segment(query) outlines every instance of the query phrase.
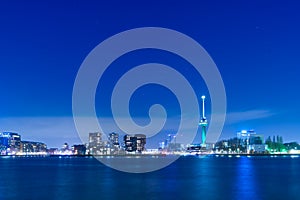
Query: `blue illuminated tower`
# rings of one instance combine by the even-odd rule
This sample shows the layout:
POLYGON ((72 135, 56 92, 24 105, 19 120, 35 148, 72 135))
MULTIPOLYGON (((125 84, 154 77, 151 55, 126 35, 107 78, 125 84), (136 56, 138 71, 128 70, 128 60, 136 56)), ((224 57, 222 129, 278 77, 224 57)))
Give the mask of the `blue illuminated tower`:
POLYGON ((208 125, 207 120, 205 116, 205 96, 200 97, 202 98, 202 110, 203 108, 202 116, 200 120, 199 124, 202 128, 202 142, 201 146, 204 147, 206 147, 206 141, 207 125, 208 125))

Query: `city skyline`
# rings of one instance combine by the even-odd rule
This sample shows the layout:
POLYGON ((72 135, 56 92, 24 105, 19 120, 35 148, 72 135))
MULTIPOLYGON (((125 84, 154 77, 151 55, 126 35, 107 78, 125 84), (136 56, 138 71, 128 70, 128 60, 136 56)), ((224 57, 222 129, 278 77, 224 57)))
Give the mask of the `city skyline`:
MULTIPOLYGON (((220 71, 225 85, 228 111, 226 121, 221 138, 226 138, 240 130, 254 129, 265 135, 282 135, 285 141, 300 141, 300 126, 298 121, 300 110, 298 102, 298 75, 300 62, 298 52, 300 30, 299 26, 298 3, 282 4, 277 2, 245 3, 240 2, 216 4, 207 2, 186 4, 166 1, 157 5, 149 5, 146 13, 142 3, 129 4, 117 1, 118 7, 111 3, 96 3, 89 5, 79 2, 62 3, 58 6, 39 2, 33 5, 23 2, 19 4, 7 2, 0 7, 0 12, 2 28, 0 41, 2 46, 0 56, 1 91, 0 108, 0 131, 13 131, 24 135, 26 140, 34 140, 46 142, 50 146, 60 146, 62 142, 81 143, 72 118, 72 89, 77 72, 83 60, 94 47, 107 38, 122 31, 137 27, 156 26, 177 30, 192 37, 204 47, 214 60, 220 71), (113 8, 116 12, 110 13, 113 8)), ((104 81, 106 86, 96 93, 96 107, 100 120, 104 122, 107 132, 121 132, 111 121, 110 100, 101 97, 109 97, 113 86, 122 73, 136 65, 149 62, 160 62, 170 65, 188 77, 197 93, 200 103, 203 93, 209 98, 209 94, 201 76, 195 76, 186 61, 166 52, 148 50, 128 54, 114 62, 104 81)), ((147 124, 149 104, 160 103, 165 104, 171 121, 166 126, 166 133, 177 128, 179 115, 178 104, 170 92, 158 87, 142 88, 136 93, 132 103, 132 113, 141 124, 147 124), (161 94, 160 98, 154 98, 157 91, 161 94)), ((207 118, 211 114, 208 105, 207 118)), ((201 139, 199 130, 196 140, 201 139)))
POLYGON ((205 139, 200 143, 183 144, 176 141, 176 135, 169 134, 156 147, 152 148, 147 147, 147 139, 145 134, 127 134, 123 135, 113 132, 108 134, 104 134, 99 132, 92 132, 88 133, 88 141, 80 144, 73 144, 69 145, 66 141, 60 148, 56 147, 48 147, 47 144, 39 141, 29 141, 23 140, 20 134, 12 132, 0 132, 0 155, 3 156, 45 156, 58 155, 71 156, 73 155, 78 156, 117 155, 121 156, 126 155, 171 155, 169 154, 178 155, 215 155, 219 154, 258 155, 282 154, 283 155, 300 153, 300 146, 297 141, 289 142, 284 142, 283 137, 279 135, 265 136, 261 134, 257 134, 255 130, 241 130, 230 138, 220 140, 215 143, 206 143, 205 139))
MULTIPOLYGON (((97 137, 99 137, 101 142, 111 142, 111 144, 119 146, 119 148, 126 148, 126 142, 125 137, 135 137, 141 135, 147 139, 146 135, 142 134, 132 134, 111 132, 109 133, 93 132, 89 132, 86 136, 86 141, 81 140, 77 143, 71 143, 71 145, 86 145, 90 144, 91 140, 91 134, 97 134, 97 137), (120 139, 121 136, 124 140, 120 139), (114 137, 115 134, 118 137, 114 137)), ((249 132, 250 135, 253 134, 256 136, 260 136, 263 143, 270 139, 272 137, 275 141, 275 135, 265 134, 267 135, 261 134, 257 134, 253 128, 248 130, 240 130, 234 133, 228 138, 220 138, 214 143, 208 143, 209 146, 214 145, 220 142, 225 140, 239 138, 240 138, 242 134, 245 138, 249 132)), ((162 143, 176 143, 176 134, 168 134, 158 140, 158 143, 151 143, 147 146, 145 142, 145 147, 148 149, 159 149, 162 143)), ((206 146, 206 142, 202 140, 202 136, 201 138, 196 137, 192 143, 184 144, 186 143, 177 143, 186 147, 195 145, 200 147, 201 145, 204 149, 206 146)), ((292 143, 296 143, 300 142, 300 141, 285 141, 281 135, 276 135, 277 139, 280 138, 282 144, 287 143, 285 144, 292 143)), ((67 141, 61 141, 60 146, 47 146, 51 149, 58 149, 65 145, 70 143, 67 141)), ((46 145, 48 144, 44 141, 38 141, 34 140, 28 141, 26 138, 24 141, 23 136, 21 142, 38 143, 46 145)), ((7 134, 16 134, 20 138, 22 137, 19 133, 10 131, 4 131, 0 132, 0 136, 7 134)))

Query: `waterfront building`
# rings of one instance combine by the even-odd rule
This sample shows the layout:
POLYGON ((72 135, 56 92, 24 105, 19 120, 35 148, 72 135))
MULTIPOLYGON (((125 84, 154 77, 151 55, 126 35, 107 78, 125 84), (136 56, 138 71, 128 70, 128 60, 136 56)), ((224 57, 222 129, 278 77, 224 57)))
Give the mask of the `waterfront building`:
POLYGON ((252 144, 248 146, 247 151, 249 153, 265 153, 266 149, 267 149, 267 145, 263 144, 252 144))
POLYGON ((190 152, 199 152, 201 148, 201 144, 190 144, 188 145, 187 146, 187 151, 190 152))
POLYGON ((108 139, 109 141, 107 145, 107 152, 110 154, 118 154, 120 151, 119 135, 120 134, 116 133, 113 132, 108 135, 108 139))
POLYGON ((112 147, 119 148, 120 144, 119 143, 119 134, 117 133, 113 133, 115 132, 109 134, 109 141, 112 146, 112 147))
POLYGON ((94 132, 96 133, 89 133, 89 145, 88 143, 89 154, 94 155, 100 155, 104 153, 106 146, 105 142, 102 140, 103 134, 99 132, 94 132))
POLYGON ((141 152, 145 150, 146 139, 146 135, 142 134, 137 134, 134 136, 138 139, 136 139, 137 145, 136 145, 138 153, 139 152, 141 152))
POLYGON ((20 152, 25 154, 36 153, 46 153, 47 151, 47 145, 45 143, 39 142, 25 141, 21 141, 21 147, 20 152))
POLYGON ((13 155, 19 152, 20 152, 21 144, 21 136, 19 134, 11 132, 4 132, 0 133, 0 142, 1 148, 3 149, 5 148, 6 153, 4 153, 2 149, 2 153, 5 154, 13 155))
POLYGON ((165 146, 165 142, 159 142, 159 148, 160 150, 165 149, 166 145, 165 146))
POLYGON ((62 146, 61 151, 68 151, 69 150, 69 146, 68 143, 64 143, 62 146))
POLYGON ((124 146, 126 151, 131 152, 135 152, 137 148, 136 147, 136 137, 132 136, 134 135, 128 135, 128 134, 124 136, 124 146))
POLYGON ((72 151, 74 155, 86 155, 86 146, 84 145, 73 145, 72 147, 72 151))
POLYGON ((266 150, 266 146, 264 143, 263 135, 258 134, 253 130, 247 130, 249 131, 244 130, 243 131, 237 132, 237 137, 241 143, 241 145, 246 147, 247 151, 247 153, 264 153, 266 150))
POLYGON ((215 147, 215 143, 206 143, 206 149, 209 150, 213 150, 215 147))
POLYGON ((249 141, 250 137, 256 136, 256 132, 253 130, 244 130, 237 132, 237 138, 246 143, 245 144, 245 145, 249 145, 249 141))
POLYGON ((141 152, 145 150, 146 139, 146 135, 142 134, 128 135, 128 134, 124 136, 124 146, 126 151, 131 152, 141 152))
POLYGON ((59 149, 57 148, 52 148, 48 149, 48 154, 52 155, 56 155, 59 154, 59 149))
POLYGON ((68 143, 64 143, 58 153, 58 154, 63 155, 72 155, 73 153, 71 149, 70 148, 68 143))
POLYGON ((264 140, 263 135, 259 135, 257 134, 255 135, 250 136, 249 140, 249 144, 247 148, 247 152, 250 153, 264 153, 266 150, 268 145, 264 144, 264 140))
POLYGON ((162 150, 168 150, 169 147, 173 141, 176 141, 176 136, 171 134, 168 134, 166 139, 162 142, 159 143, 159 149, 162 150))

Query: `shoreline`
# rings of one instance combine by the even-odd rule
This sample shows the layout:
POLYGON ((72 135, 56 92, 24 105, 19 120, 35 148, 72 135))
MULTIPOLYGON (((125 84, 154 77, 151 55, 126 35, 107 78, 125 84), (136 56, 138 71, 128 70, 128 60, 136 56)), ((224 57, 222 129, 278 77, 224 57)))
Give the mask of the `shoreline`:
POLYGON ((216 153, 208 154, 199 153, 199 154, 150 154, 134 154, 114 155, 0 155, 0 159, 2 157, 14 157, 12 158, 19 157, 17 158, 26 157, 51 157, 56 158, 54 157, 63 158, 77 158, 75 157, 82 158, 84 157, 89 158, 94 158, 92 157, 99 158, 103 158, 107 157, 108 158, 112 158, 117 157, 115 158, 122 157, 120 158, 129 157, 137 157, 135 158, 144 157, 163 157, 176 156, 180 157, 193 156, 200 156, 227 157, 300 157, 300 154, 286 154, 288 153, 282 154, 220 154, 216 153))

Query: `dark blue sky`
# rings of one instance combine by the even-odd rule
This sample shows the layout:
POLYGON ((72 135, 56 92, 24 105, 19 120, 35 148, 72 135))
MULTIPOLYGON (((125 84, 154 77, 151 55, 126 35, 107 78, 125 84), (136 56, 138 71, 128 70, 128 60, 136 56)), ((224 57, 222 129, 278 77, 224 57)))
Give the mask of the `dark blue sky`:
MULTIPOLYGON (((222 137, 233 136, 236 131, 243 129, 254 129, 265 136, 281 134, 286 141, 295 140, 300 141, 299 107, 300 41, 300 17, 299 13, 300 5, 295 1, 278 2, 274 1, 225 1, 106 1, 29 1, 25 2, 11 1, 0 1, 0 75, 1 79, 0 90, 0 131, 7 131, 11 130, 20 132, 25 139, 41 140, 52 146, 58 146, 66 140, 71 143, 78 142, 73 125, 57 125, 55 120, 72 118, 72 90, 76 74, 83 60, 94 47, 107 38, 122 31, 139 27, 153 26, 169 28, 179 31, 193 38, 205 48, 217 64, 225 84, 227 96, 228 116, 222 137)), ((151 51, 149 52, 139 52, 126 58, 120 58, 115 65, 143 63, 149 61, 160 61, 167 64, 176 64, 184 62, 164 52, 151 51)), ((174 101, 170 101, 170 112, 176 112, 178 104, 174 101)), ((166 92, 163 101, 174 99, 170 93, 166 92)), ((150 100, 147 96, 139 101, 153 103, 158 99, 150 100)), ((143 110, 142 105, 137 103, 138 109, 133 108, 133 112, 143 110)), ((98 110, 107 108, 98 100, 98 110)), ((103 111, 100 116, 109 116, 109 112, 103 111)), ((135 115, 144 115, 142 111, 135 115)), ((198 77, 191 77, 192 82, 198 77)), ((202 93, 208 93, 205 88, 202 93)), ((110 71, 113 75, 116 71, 110 71)), ((188 70, 187 75, 192 73, 188 70)))

